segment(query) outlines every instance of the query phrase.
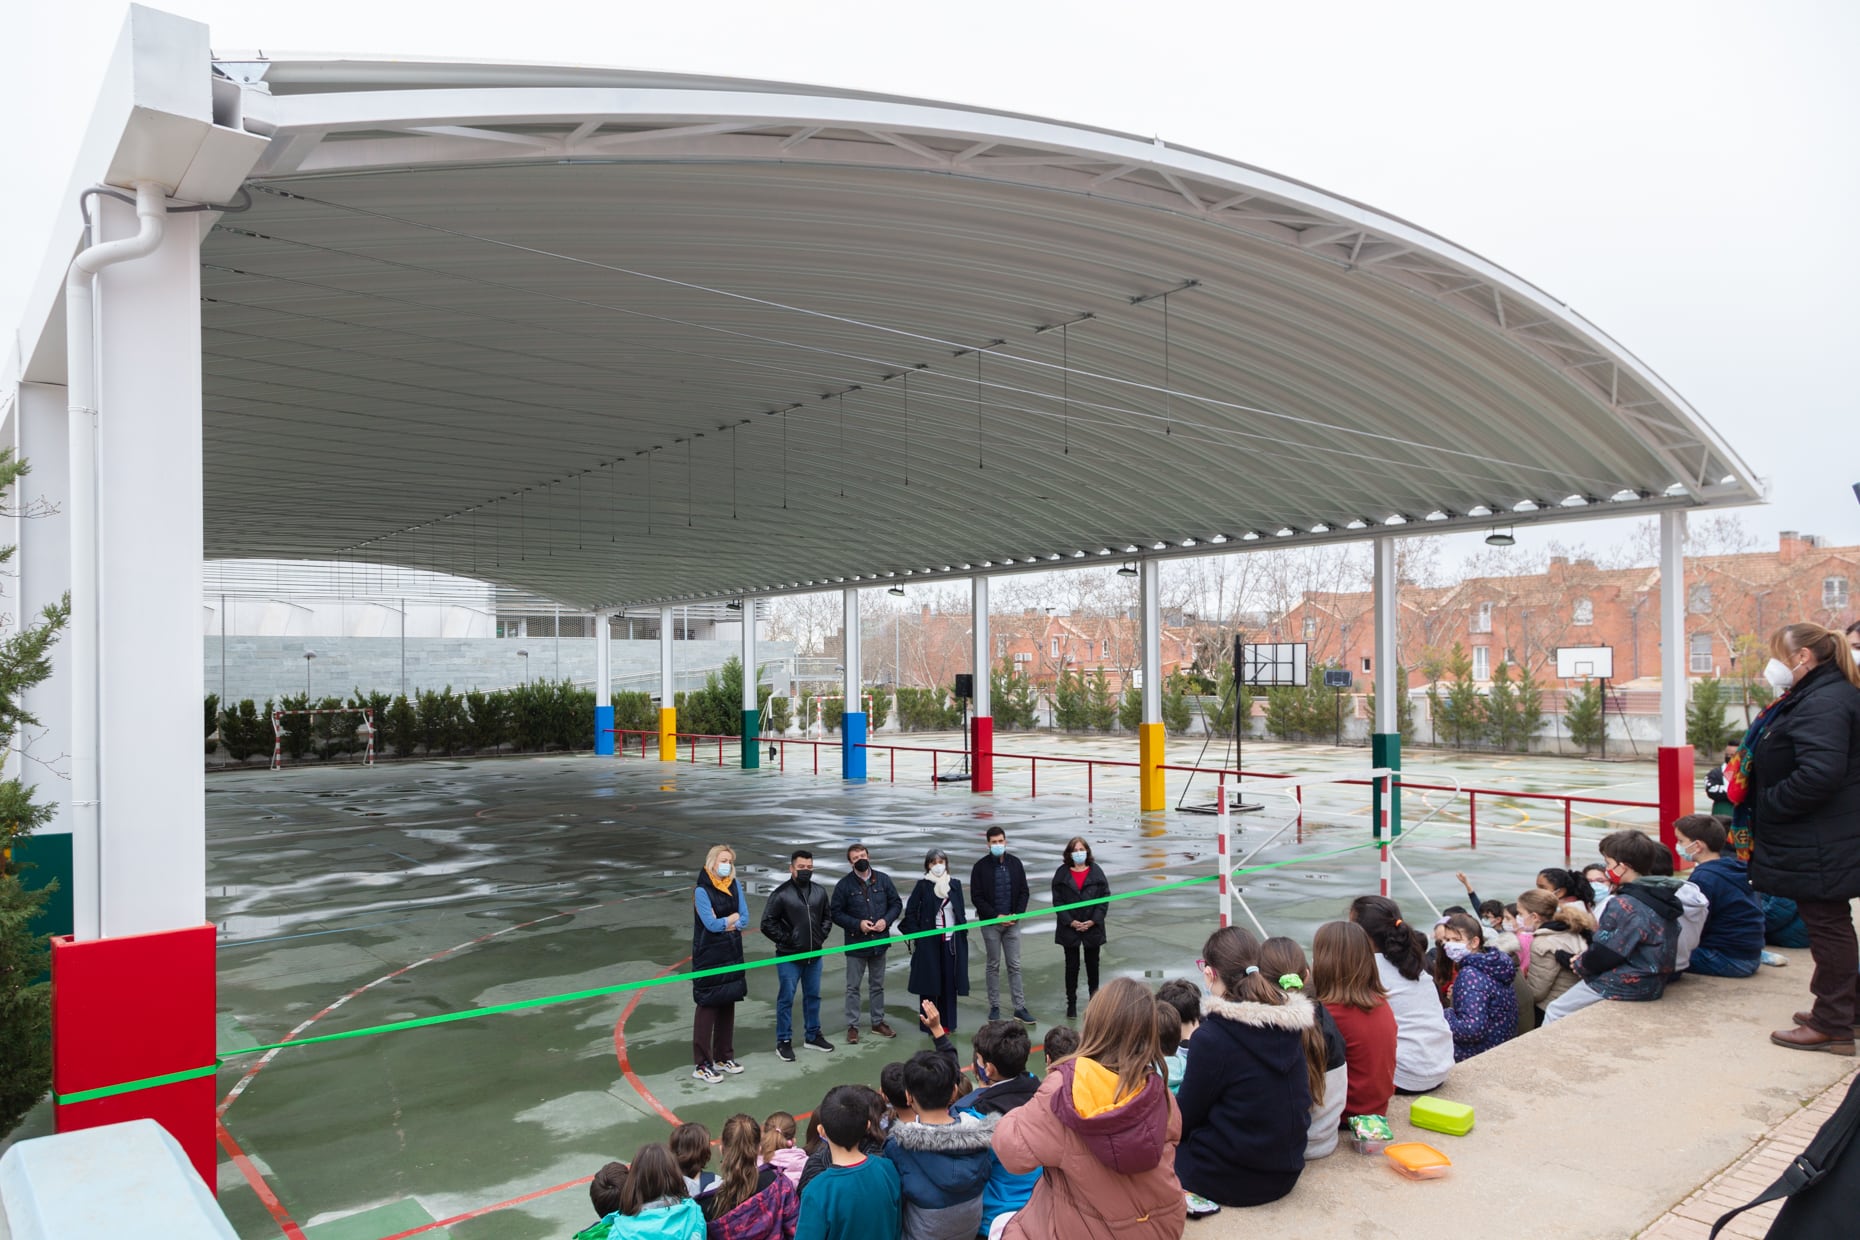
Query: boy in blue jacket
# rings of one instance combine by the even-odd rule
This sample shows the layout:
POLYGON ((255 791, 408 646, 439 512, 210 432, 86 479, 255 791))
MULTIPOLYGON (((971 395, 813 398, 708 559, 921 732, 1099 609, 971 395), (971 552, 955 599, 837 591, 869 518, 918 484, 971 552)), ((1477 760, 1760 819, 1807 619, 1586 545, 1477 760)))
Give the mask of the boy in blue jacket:
POLYGON ((1727 839, 1726 820, 1712 815, 1694 814, 1678 818, 1674 823, 1679 851, 1695 865, 1689 877, 1708 899, 1708 912, 1701 936, 1690 957, 1688 972, 1720 977, 1747 977, 1756 973, 1762 962, 1765 924, 1764 913, 1751 886, 1745 862, 1732 855, 1722 856, 1727 839))
POLYGON ((905 1091, 916 1120, 894 1124, 885 1145, 885 1157, 897 1168, 903 1196, 901 1240, 973 1240, 980 1228, 984 1195, 994 1158, 991 1147, 996 1118, 968 1112, 953 1116, 949 1107, 954 1097, 958 1073, 955 1049, 944 1030, 935 1004, 925 999, 922 1003, 923 1018, 938 1049, 916 1053, 905 1067, 905 1091))
MULTIPOLYGON (((1037 1092, 1041 1083, 1025 1072, 1031 1053, 1031 1040, 1019 1020, 993 1020, 980 1027, 973 1040, 974 1064, 977 1081, 983 1086, 951 1107, 952 1113, 998 1118, 1029 1102, 1037 1092)), ((977 1233, 986 1236, 998 1215, 1017 1211, 1026 1205, 1041 1175, 1039 1167, 1022 1175, 1008 1172, 990 1149, 990 1173, 983 1194, 983 1208, 977 1233)))

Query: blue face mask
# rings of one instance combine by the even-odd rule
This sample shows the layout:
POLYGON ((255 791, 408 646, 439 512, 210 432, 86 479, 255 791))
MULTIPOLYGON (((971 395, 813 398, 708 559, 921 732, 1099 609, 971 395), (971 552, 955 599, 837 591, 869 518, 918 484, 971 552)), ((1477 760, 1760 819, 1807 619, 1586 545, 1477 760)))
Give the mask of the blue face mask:
POLYGON ((1083 865, 1087 863, 1088 852, 1081 850, 1074 850, 1071 854, 1071 860, 1074 865, 1083 865))
POLYGON ((1004 855, 1006 850, 1004 843, 994 843, 989 845, 989 851, 993 856, 998 858, 1004 855))
POLYGON ((725 861, 719 861, 715 867, 715 872, 719 878, 729 878, 733 869, 732 863, 725 861))

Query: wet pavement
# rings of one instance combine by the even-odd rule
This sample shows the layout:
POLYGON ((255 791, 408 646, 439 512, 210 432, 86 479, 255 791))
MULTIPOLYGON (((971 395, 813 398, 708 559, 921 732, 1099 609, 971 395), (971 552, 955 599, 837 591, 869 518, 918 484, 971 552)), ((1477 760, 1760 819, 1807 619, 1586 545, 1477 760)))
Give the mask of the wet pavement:
MULTIPOLYGON (((1213 873, 1213 817, 1136 812, 1133 779, 1102 767, 1087 803, 1082 768, 1042 767, 1034 798, 1024 770, 1004 760, 994 796, 928 783, 928 756, 900 754, 896 785, 877 753, 866 785, 803 773, 804 749, 791 750, 788 770, 737 771, 700 750, 696 764, 570 756, 226 773, 208 778, 209 915, 220 928, 220 1047, 236 1048, 650 978, 677 970, 690 951, 690 885, 710 843, 734 844, 755 922, 793 847, 812 847, 825 883, 845 873, 844 844, 862 839, 907 896, 927 845, 946 847, 960 877, 982 852, 986 827, 1002 825, 1033 879, 1036 913, 1067 837, 1085 834, 1120 891, 1213 873)), ((221 1167, 221 1201, 243 1237, 278 1237, 287 1218, 313 1240, 373 1240, 412 1235, 511 1240, 564 1236, 592 1221, 584 1179, 603 1163, 665 1136, 671 1116, 719 1128, 732 1112, 809 1111, 833 1083, 876 1080, 883 1064, 927 1045, 908 1016, 905 951, 893 948, 887 996, 898 1039, 845 1044, 841 961, 826 960, 822 1026, 840 1049, 786 1065, 774 1057, 773 969, 754 970, 736 1021, 745 1074, 714 1086, 692 1081, 688 982, 227 1061, 220 1075, 229 1156, 221 1167)), ((1453 872, 1469 870, 1485 896, 1510 898, 1561 856, 1561 807, 1481 799, 1479 851, 1468 850, 1463 799, 1427 794, 1452 810, 1418 828, 1404 859, 1437 905, 1462 898, 1453 872)), ((1113 904, 1104 976, 1186 976, 1216 918, 1216 890, 1208 883, 1113 904)), ((1373 849, 1242 878, 1243 898, 1270 930, 1301 939, 1378 881, 1373 849)), ((1235 821, 1239 854, 1287 828, 1260 861, 1311 857, 1367 838, 1367 790, 1309 788, 1302 830, 1287 797, 1235 821)), ((1604 797, 1650 798, 1652 767, 1539 759, 1445 758, 1430 753, 1410 760, 1430 778, 1521 790, 1602 787, 1604 797)), ((1026 979, 1036 1038, 1063 1017, 1062 962, 1048 916, 1031 918, 1025 938, 1026 979)), ((1249 744, 1248 768, 1318 771, 1365 768, 1364 751, 1249 744)), ((1002 749, 1129 758, 1128 741, 1004 737, 1002 749)), ((986 1018, 980 935, 972 943, 972 995, 959 1006, 959 1044, 986 1018)), ((1579 859, 1611 823, 1578 819, 1579 859)), ((1650 822, 1650 811, 1619 810, 1624 820, 1650 822)), ((1420 899, 1398 876, 1397 899, 1420 899)), ((1410 823, 1428 811, 1410 794, 1410 823)), ((751 935, 751 960, 770 953, 751 935)))

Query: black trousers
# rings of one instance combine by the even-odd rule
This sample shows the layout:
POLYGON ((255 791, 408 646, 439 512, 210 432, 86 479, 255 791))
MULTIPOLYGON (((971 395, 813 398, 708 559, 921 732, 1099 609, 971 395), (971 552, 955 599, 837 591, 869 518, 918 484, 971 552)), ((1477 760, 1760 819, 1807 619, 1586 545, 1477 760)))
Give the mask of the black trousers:
POLYGON ((697 1006, 695 1011, 693 1041, 694 1063, 698 1066, 734 1059, 734 1045, 735 1003, 713 1006, 697 1006))
POLYGON ((1065 988, 1069 1006, 1076 1003, 1081 953, 1083 955, 1089 996, 1094 995, 1099 987, 1100 975, 1100 945, 1075 943, 1062 945, 1065 961, 1065 988))

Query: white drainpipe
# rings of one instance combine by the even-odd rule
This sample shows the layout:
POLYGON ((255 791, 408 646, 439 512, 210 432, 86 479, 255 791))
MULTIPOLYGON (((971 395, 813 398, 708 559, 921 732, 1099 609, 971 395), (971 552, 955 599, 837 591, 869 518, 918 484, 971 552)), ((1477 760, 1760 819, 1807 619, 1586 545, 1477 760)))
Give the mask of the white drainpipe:
POLYGON ((74 881, 92 885, 93 899, 76 901, 78 939, 103 937, 103 840, 101 834, 99 750, 100 745, 97 442, 97 373, 94 276, 104 268, 153 254, 163 240, 166 206, 164 189, 146 180, 135 186, 139 231, 134 237, 87 246, 71 263, 66 284, 67 367, 70 474, 70 640, 73 705, 71 720, 71 770, 74 843, 81 852, 74 860, 74 881), (78 878, 80 860, 89 860, 91 873, 78 878))

